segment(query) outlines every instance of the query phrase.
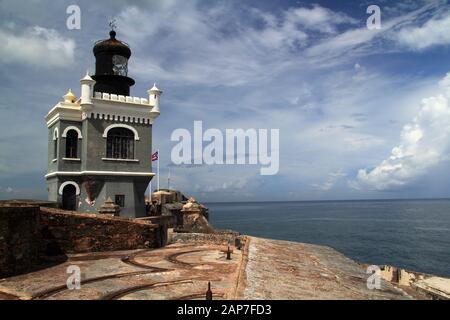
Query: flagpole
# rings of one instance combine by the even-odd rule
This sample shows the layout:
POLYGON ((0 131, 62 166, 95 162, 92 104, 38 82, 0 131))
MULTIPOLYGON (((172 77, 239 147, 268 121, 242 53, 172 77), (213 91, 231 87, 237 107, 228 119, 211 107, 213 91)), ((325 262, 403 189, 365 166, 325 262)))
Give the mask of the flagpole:
POLYGON ((159 174, 160 164, 159 166, 160 161, 159 148, 157 151, 158 158, 157 167, 157 191, 161 190, 160 189, 160 172, 159 174))
POLYGON ((169 166, 168 179, 168 188, 170 191, 170 168, 169 166))
POLYGON ((152 180, 150 180, 149 195, 149 202, 151 203, 152 188, 152 180))

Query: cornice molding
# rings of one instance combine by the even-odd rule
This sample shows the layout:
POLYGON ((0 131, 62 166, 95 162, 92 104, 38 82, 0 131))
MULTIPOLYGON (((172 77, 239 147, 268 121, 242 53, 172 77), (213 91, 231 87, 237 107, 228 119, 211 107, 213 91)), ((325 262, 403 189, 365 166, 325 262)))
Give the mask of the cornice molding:
POLYGON ((55 176, 82 176, 95 175, 116 176, 121 176, 146 177, 155 176, 155 173, 151 172, 133 172, 113 171, 55 171, 57 172, 52 172, 45 175, 45 179, 51 178, 55 176))
POLYGON ((140 103, 131 103, 115 100, 93 99, 93 105, 88 109, 80 107, 78 103, 70 104, 62 102, 58 103, 55 107, 51 109, 45 118, 48 128, 56 122, 60 120, 64 120, 80 122, 87 119, 97 119, 113 121, 125 123, 131 123, 151 125, 153 124, 155 119, 159 116, 159 110, 148 104, 140 103))

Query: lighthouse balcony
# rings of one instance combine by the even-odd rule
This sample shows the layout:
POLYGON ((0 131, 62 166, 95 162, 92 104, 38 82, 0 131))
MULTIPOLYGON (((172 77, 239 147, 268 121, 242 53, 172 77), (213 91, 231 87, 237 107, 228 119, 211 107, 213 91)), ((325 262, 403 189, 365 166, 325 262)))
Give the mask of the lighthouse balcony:
POLYGON ((107 93, 99 92, 95 92, 94 94, 94 98, 100 100, 114 101, 118 102, 134 104, 145 105, 150 105, 149 100, 150 99, 137 97, 120 95, 107 93))

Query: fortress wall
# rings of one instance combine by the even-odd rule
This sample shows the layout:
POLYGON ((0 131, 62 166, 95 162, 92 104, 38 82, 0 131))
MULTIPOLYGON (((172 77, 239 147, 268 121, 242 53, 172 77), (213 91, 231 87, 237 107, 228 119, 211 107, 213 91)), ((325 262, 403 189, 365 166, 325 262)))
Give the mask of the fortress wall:
POLYGON ((236 241, 237 238, 242 247, 245 240, 245 236, 241 236, 238 232, 226 231, 219 231, 215 233, 189 233, 171 232, 169 235, 169 243, 173 243, 177 242, 182 243, 196 243, 205 244, 228 245, 233 246, 237 244, 236 241))
POLYGON ((35 264, 39 261, 39 230, 38 226, 39 210, 39 206, 27 205, 20 206, 14 205, 0 205, 0 277, 5 277, 27 271, 35 264))
POLYGON ((41 208, 40 221, 40 227, 42 232, 43 244, 48 255, 63 253, 77 253, 86 252, 123 250, 159 247, 164 244, 164 225, 158 225, 143 221, 130 220, 119 217, 106 216, 102 216, 95 214, 72 212, 50 208, 41 208))
POLYGON ((155 224, 150 222, 96 214, 82 213, 41 206, 37 203, 31 201, 17 202, 0 201, 0 278, 28 272, 42 263, 46 256, 59 255, 63 256, 68 253, 77 253, 156 248, 163 246, 167 243, 167 223, 155 224))

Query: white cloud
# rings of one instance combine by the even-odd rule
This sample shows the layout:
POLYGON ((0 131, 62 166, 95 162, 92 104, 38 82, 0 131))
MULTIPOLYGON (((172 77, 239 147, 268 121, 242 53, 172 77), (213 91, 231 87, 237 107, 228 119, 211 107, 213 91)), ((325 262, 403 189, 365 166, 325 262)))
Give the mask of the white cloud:
POLYGON ((358 21, 352 18, 347 15, 340 12, 336 12, 318 5, 315 5, 311 8, 307 8, 303 7, 297 8, 293 8, 289 9, 286 13, 286 20, 291 24, 299 24, 307 29, 317 31, 324 33, 330 33, 332 34, 337 32, 336 27, 342 24, 356 24, 358 21))
POLYGON ((195 189, 197 192, 210 193, 218 192, 226 190, 234 190, 238 192, 241 192, 238 190, 242 190, 246 186, 248 182, 248 178, 240 177, 236 178, 230 178, 226 180, 228 181, 219 182, 219 183, 211 181, 206 186, 204 185, 197 185, 195 189))
POLYGON ((338 170, 340 171, 330 173, 328 176, 327 180, 323 183, 319 184, 313 184, 312 187, 321 191, 328 191, 332 189, 336 183, 337 182, 342 178, 348 175, 341 170, 338 170))
POLYGON ((387 53, 393 51, 400 51, 390 43, 388 47, 386 40, 397 40, 397 33, 401 30, 405 28, 405 25, 411 25, 418 19, 423 16, 440 9, 440 1, 433 1, 417 9, 395 17, 391 19, 382 20, 382 25, 381 29, 377 29, 369 30, 366 26, 352 29, 348 29, 331 37, 326 38, 318 43, 311 46, 305 50, 306 56, 318 61, 314 62, 320 66, 327 66, 339 64, 345 60, 357 56, 361 56, 370 55, 378 53, 387 53))
POLYGON ((402 45, 415 50, 421 50, 436 45, 446 45, 450 44, 450 12, 448 12, 446 17, 439 19, 432 19, 428 21, 420 27, 406 27, 399 31, 396 37, 398 42, 402 45))
POLYGON ((118 15, 121 36, 129 42, 136 52, 144 50, 151 53, 143 57, 135 56, 131 71, 139 76, 151 74, 160 79, 181 83, 236 86, 270 79, 294 66, 309 63, 299 52, 310 45, 309 41, 317 41, 310 38, 308 33, 313 31, 321 33, 321 37, 328 37, 335 34, 339 25, 357 23, 354 19, 343 13, 333 11, 317 5, 310 8, 304 7, 290 8, 280 14, 242 6, 237 15, 235 7, 222 3, 206 8, 198 6, 196 2, 187 2, 178 5, 177 9, 157 10, 143 10, 137 7, 127 7, 118 15))
POLYGON ((63 67, 71 68, 74 61, 75 44, 74 40, 66 38, 60 35, 58 31, 37 26, 18 31, 13 28, 0 29, 0 43, 3 43, 0 47, 0 62, 5 63, 16 63, 27 64, 42 68, 63 67))
POLYGON ((172 3, 163 8, 153 8, 149 10, 135 6, 127 6, 118 16, 121 36, 129 42, 136 52, 146 52, 145 56, 135 55, 129 70, 138 77, 146 77, 150 74, 158 79, 176 84, 238 86, 258 82, 269 81, 279 75, 295 68, 304 72, 312 68, 330 67, 350 62, 356 56, 364 56, 400 49, 386 40, 392 40, 402 27, 409 26, 420 17, 435 13, 438 4, 431 3, 392 19, 383 20, 381 30, 368 30, 365 26, 364 20, 357 20, 341 12, 331 10, 319 5, 292 7, 281 12, 271 12, 242 5, 236 13, 236 8, 225 2, 208 6, 202 6, 196 1, 191 2, 172 3))
MULTIPOLYGON (((379 163, 379 154, 387 155, 386 145, 396 144, 399 131, 397 124, 407 122, 418 109, 415 105, 418 98, 436 95, 428 92, 421 93, 425 87, 423 80, 430 80, 431 74, 411 75, 418 70, 400 70, 394 73, 375 65, 370 57, 373 53, 382 55, 387 66, 392 63, 386 50, 404 51, 405 47, 396 45, 386 37, 439 14, 435 10, 423 11, 400 10, 396 20, 383 19, 381 31, 358 28, 366 24, 363 7, 356 26, 346 15, 318 6, 312 6, 273 10, 253 9, 245 2, 236 7, 229 2, 165 1, 135 2, 125 5, 117 0, 106 9, 99 5, 85 5, 97 19, 91 19, 89 30, 103 30, 107 27, 100 17, 118 15, 118 37, 129 43, 133 52, 129 74, 137 80, 133 92, 137 95, 145 93, 145 86, 157 81, 165 91, 161 115, 154 127, 154 147, 161 148, 162 164, 169 159, 171 144, 167 139, 174 128, 190 128, 194 120, 204 120, 205 128, 280 128, 280 174, 265 180, 259 177, 259 166, 222 166, 178 169, 173 167, 171 185, 190 194, 205 192, 200 198, 218 201, 247 198, 245 194, 253 194, 253 199, 281 199, 290 191, 299 199, 314 197, 348 198, 348 189, 342 187, 343 178, 337 179, 333 174, 379 163)), ((14 88, 27 87, 27 94, 9 95, 10 99, 1 103, 4 107, 2 124, 4 140, 0 139, 0 179, 36 171, 40 180, 46 169, 46 130, 42 117, 57 97, 65 93, 70 81, 78 83, 78 77, 55 77, 59 72, 51 67, 45 75, 50 81, 46 90, 31 77, 10 73, 9 77, 14 79, 14 88), (19 138, 13 124, 29 118, 29 125, 21 129, 19 138), (21 157, 25 144, 27 150, 37 157, 21 157), (42 97, 42 102, 36 103, 36 97, 42 97)), ((26 40, 30 36, 38 50, 24 57, 7 57, 13 62, 76 67, 70 60, 70 49, 64 59, 52 50, 43 57, 41 47, 49 45, 44 34, 30 35, 12 25, 0 29, 0 35, 26 40)), ((90 32, 77 33, 77 43, 83 47, 82 53, 92 62, 92 41, 102 36, 105 31, 95 35, 90 32)), ((28 25, 59 25, 54 21, 46 21, 39 17, 32 21, 21 19, 28 25)), ((6 61, 3 46, 0 50, 0 63, 6 61)), ((2 94, 7 97, 11 88, 3 86, 2 94)), ((4 182, 5 187, 9 185, 16 191, 22 187, 4 182)), ((55 36, 66 37, 64 32, 55 36)), ((31 69, 29 75, 37 74, 31 69)))
POLYGON ((350 183, 355 188, 367 187, 379 190, 384 190, 404 186, 424 174, 431 168, 448 159, 448 151, 450 143, 450 108, 448 98, 450 98, 450 72, 440 83, 445 93, 437 96, 424 99, 420 111, 411 123, 406 124, 403 128, 400 137, 400 144, 392 149, 391 155, 377 166, 371 170, 363 169, 359 170, 356 183, 350 183))

